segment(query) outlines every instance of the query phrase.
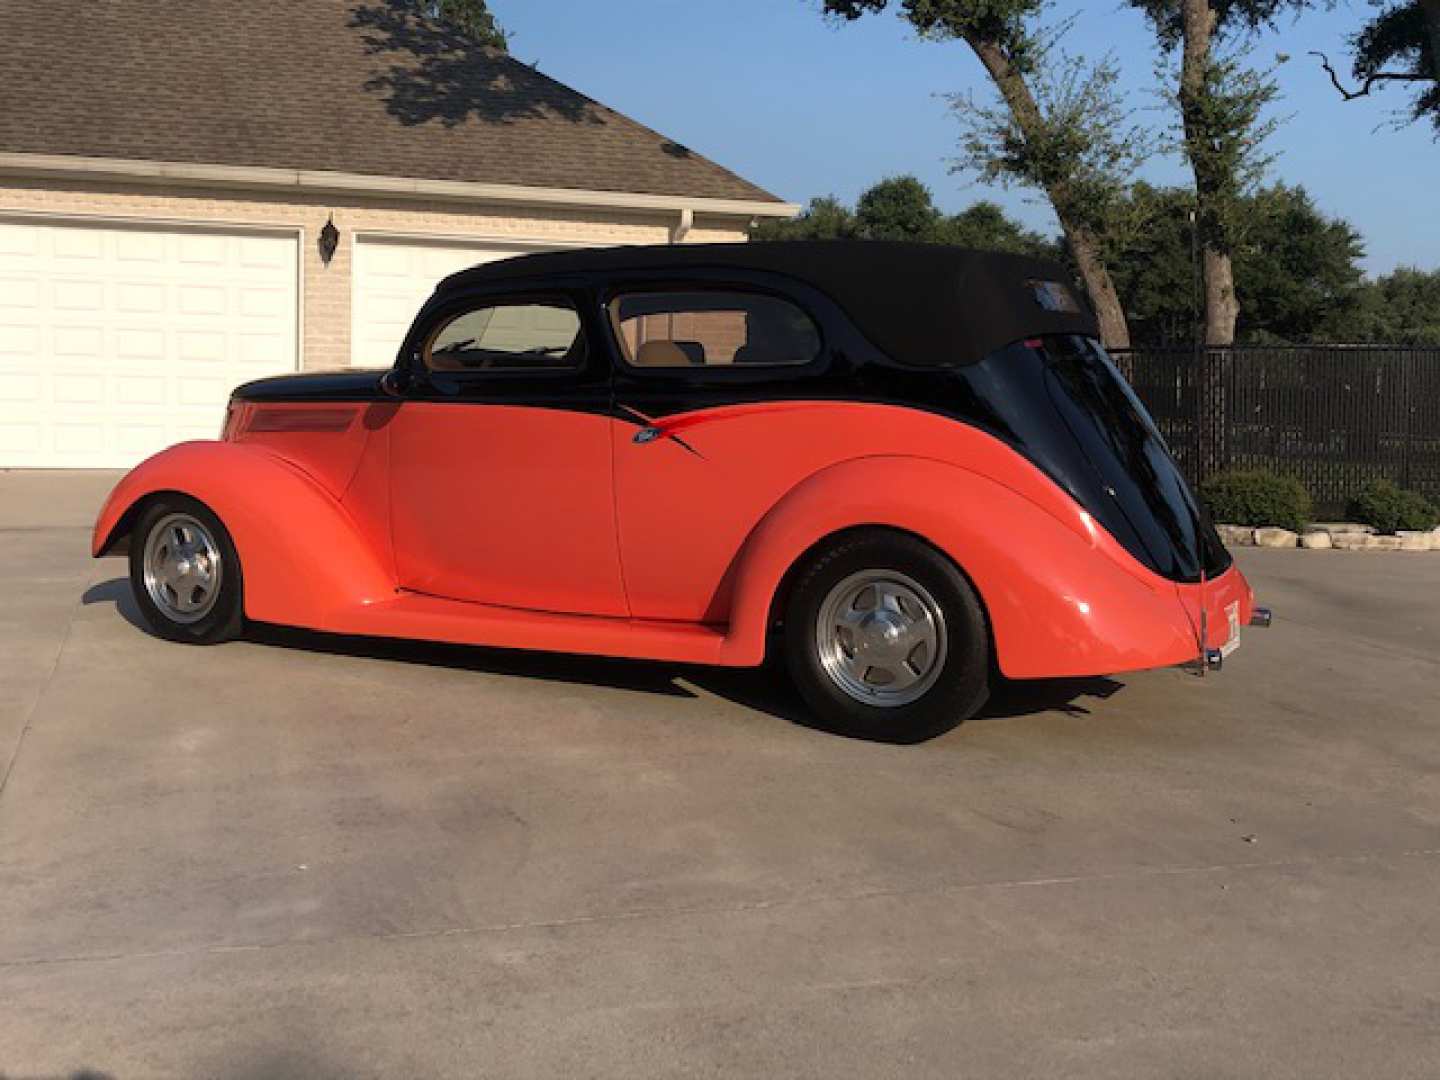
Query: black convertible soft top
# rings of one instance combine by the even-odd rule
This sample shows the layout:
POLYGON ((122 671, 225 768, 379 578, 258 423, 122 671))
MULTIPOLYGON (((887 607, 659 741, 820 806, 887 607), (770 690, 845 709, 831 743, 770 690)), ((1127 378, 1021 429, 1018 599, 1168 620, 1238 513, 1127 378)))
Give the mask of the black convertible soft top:
POLYGON ((639 246, 575 250, 521 256, 482 265, 452 275, 440 284, 437 292, 550 277, 605 276, 621 272, 667 272, 690 269, 756 271, 784 274, 808 283, 836 301, 870 340, 899 362, 913 364, 972 364, 1014 341, 1045 334, 1077 334, 1098 337, 1098 324, 1064 265, 1026 256, 924 244, 878 241, 794 241, 696 245, 639 246))

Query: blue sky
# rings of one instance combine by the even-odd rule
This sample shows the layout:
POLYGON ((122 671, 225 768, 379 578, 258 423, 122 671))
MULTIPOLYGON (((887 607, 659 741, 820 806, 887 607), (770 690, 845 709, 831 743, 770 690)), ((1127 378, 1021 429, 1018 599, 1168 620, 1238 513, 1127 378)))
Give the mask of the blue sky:
MULTIPOLYGON (((959 129, 938 94, 989 89, 977 62, 964 45, 921 42, 891 13, 836 27, 819 16, 819 0, 491 0, 492 9, 511 33, 515 56, 747 177, 792 202, 832 193, 848 201, 886 174, 913 173, 929 184, 942 208, 957 210, 980 198, 993 198, 1034 228, 1054 232, 1054 217, 1028 194, 987 189, 947 170, 959 129)), ((1252 47, 1256 64, 1268 63, 1282 50, 1292 57, 1278 72, 1284 96, 1275 112, 1288 118, 1270 145, 1279 156, 1271 177, 1305 185, 1325 212, 1348 219, 1365 236, 1367 270, 1381 274, 1400 264, 1440 268, 1440 147, 1424 125, 1392 131, 1387 123, 1405 99, 1402 91, 1347 104, 1337 98, 1309 48, 1342 58, 1347 37, 1371 9, 1365 0, 1343 0, 1331 11, 1316 11, 1258 39, 1252 47)), ((1091 56, 1114 50, 1136 108, 1154 108, 1154 39, 1138 13, 1114 1, 1086 6, 1058 0, 1053 16, 1078 16, 1066 47, 1091 56)), ((1145 177, 1161 182, 1184 181, 1181 163, 1162 159, 1147 167, 1145 177)), ((1168 116, 1150 111, 1143 118, 1159 127, 1168 116)))

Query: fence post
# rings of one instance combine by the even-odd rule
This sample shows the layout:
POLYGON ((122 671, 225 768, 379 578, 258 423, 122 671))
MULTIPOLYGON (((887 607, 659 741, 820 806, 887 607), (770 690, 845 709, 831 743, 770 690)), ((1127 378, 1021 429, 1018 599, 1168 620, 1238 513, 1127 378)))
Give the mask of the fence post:
POLYGON ((1228 413, 1226 367, 1223 361, 1225 350, 1206 346, 1195 349, 1198 363, 1196 403, 1197 457, 1197 482, 1201 482, 1226 467, 1228 435, 1228 413))
POLYGON ((1401 405, 1403 416, 1400 487, 1408 489, 1411 485, 1412 419, 1413 408, 1411 396, 1413 383, 1413 364, 1416 355, 1414 351, 1406 349, 1402 354, 1402 380, 1401 405))

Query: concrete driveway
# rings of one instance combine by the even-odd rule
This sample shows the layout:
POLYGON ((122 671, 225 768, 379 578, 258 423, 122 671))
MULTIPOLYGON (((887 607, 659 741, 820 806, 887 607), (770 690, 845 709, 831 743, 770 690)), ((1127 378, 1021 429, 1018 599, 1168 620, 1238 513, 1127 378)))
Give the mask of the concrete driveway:
POLYGON ((827 737, 786 721, 793 704, 763 676, 401 645, 360 645, 283 632, 210 650, 164 644, 137 628, 122 561, 87 559, 89 524, 110 476, 0 473, 0 1064, 1 1074, 252 1078, 382 1076, 1433 1077, 1440 1073, 1440 556, 1242 550, 1242 564, 1279 615, 1272 631, 1252 631, 1223 674, 1203 680, 1174 671, 1015 690, 956 732, 919 748, 884 747, 827 737))

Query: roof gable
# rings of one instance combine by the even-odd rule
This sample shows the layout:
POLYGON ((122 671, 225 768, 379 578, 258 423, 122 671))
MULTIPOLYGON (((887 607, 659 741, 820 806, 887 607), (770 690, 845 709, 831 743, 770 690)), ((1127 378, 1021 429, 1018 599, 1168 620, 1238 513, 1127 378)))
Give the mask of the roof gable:
POLYGON ((774 196, 693 152, 496 50, 487 49, 385 0, 193 0, 169 5, 137 0, 5 0, 5 33, 0 36, 0 151, 357 173, 380 176, 777 202, 774 196))

